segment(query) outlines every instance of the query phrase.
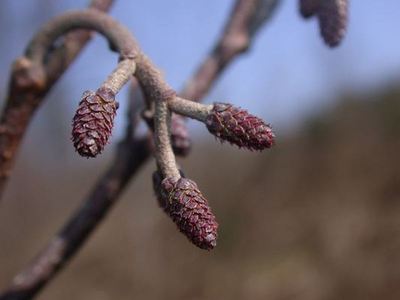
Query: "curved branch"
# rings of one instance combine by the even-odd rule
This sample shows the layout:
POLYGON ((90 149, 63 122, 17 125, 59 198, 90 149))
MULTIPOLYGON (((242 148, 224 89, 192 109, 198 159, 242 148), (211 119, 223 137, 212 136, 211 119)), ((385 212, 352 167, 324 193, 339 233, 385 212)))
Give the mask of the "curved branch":
POLYGON ((47 54, 56 40, 65 34, 75 29, 86 29, 95 31, 107 38, 111 47, 119 53, 123 59, 128 58, 134 58, 137 51, 137 44, 128 29, 112 18, 108 15, 94 10, 87 10, 85 11, 74 11, 68 12, 56 17, 43 26, 30 42, 25 52, 27 58, 38 64, 42 64, 45 60, 47 54))

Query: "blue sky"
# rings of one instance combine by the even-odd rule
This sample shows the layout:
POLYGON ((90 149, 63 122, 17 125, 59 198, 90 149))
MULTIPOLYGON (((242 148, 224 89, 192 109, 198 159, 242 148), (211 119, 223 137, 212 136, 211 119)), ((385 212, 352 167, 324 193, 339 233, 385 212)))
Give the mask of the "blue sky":
MULTIPOLYGON (((206 100, 207 102, 218 101, 229 101, 255 112, 274 124, 277 130, 292 126, 313 111, 330 105, 337 94, 346 91, 372 89, 400 77, 400 39, 396 37, 396 28, 400 28, 400 0, 373 1, 369 0, 351 0, 349 31, 342 45, 334 50, 326 48, 319 36, 316 20, 304 21, 299 17, 296 0, 283 0, 272 21, 260 31, 250 52, 236 61, 221 78, 206 100)), ((210 1, 162 0, 117 0, 111 15, 131 29, 143 49, 164 72, 166 78, 174 88, 179 89, 211 47, 219 34, 233 1, 229 0, 210 1)), ((58 14, 65 10, 85 7, 87 1, 53 1, 49 0, 31 1, 19 1, 3 0, 1 18, 7 26, 0 30, 1 52, 0 64, 3 70, 0 76, 0 91, 3 96, 7 80, 7 72, 13 59, 22 53, 25 45, 43 20, 40 16, 46 12, 49 16, 58 14)), ((96 38, 53 91, 52 96, 67 90, 70 98, 65 106, 71 118, 82 92, 87 89, 95 89, 116 65, 116 55, 109 52, 106 44, 102 38, 96 38)), ((119 97, 123 111, 125 90, 119 97)), ((121 127, 124 121, 118 120, 117 127, 121 127)))

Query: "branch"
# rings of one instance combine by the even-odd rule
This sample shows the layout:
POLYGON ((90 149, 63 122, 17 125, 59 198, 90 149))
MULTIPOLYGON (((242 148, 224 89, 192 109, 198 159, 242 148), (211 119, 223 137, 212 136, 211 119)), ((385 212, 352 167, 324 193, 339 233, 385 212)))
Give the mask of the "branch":
POLYGON ((109 76, 103 83, 99 89, 103 89, 110 90, 113 94, 117 94, 121 89, 127 82, 135 71, 136 67, 136 64, 134 60, 130 59, 127 59, 120 61, 117 67, 109 76))
POLYGON ((44 25, 34 37, 29 44, 25 52, 25 56, 34 64, 40 66, 45 60, 47 54, 58 38, 75 29, 84 29, 93 30, 103 35, 108 41, 113 50, 119 52, 122 60, 127 58, 132 59, 135 57, 138 50, 136 42, 127 28, 107 15, 93 10, 88 10, 84 11, 74 11, 68 12, 54 18, 44 25))
POLYGON ((178 179, 181 177, 176 162, 175 156, 172 148, 170 136, 170 112, 168 108, 168 100, 174 97, 175 93, 171 95, 167 95, 163 98, 160 99, 155 102, 154 132, 155 147, 156 147, 155 155, 158 167, 160 171, 164 178, 169 177, 178 179))
POLYGON ((189 118, 195 119, 201 122, 205 122, 212 109, 212 105, 206 105, 178 97, 174 97, 168 101, 168 105, 171 110, 176 113, 189 118))
MULTIPOLYGON (((91 33, 86 30, 80 30, 68 34, 62 44, 48 55, 47 62, 44 68, 32 68, 30 61, 24 58, 18 59, 14 64, 9 85, 9 89, 4 110, 0 120, 0 199, 10 174, 20 143, 27 128, 36 110, 43 101, 49 91, 74 60, 91 37, 91 33)), ((92 0, 90 6, 92 10, 108 11, 114 0, 92 0)))

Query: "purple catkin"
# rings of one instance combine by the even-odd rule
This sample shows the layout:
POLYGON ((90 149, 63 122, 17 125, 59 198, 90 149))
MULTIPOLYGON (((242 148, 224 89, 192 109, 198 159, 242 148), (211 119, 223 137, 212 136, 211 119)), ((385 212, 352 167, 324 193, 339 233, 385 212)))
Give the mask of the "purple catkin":
MULTIPOLYGON (((191 147, 191 140, 183 117, 177 114, 171 114, 171 144, 175 155, 181 156, 183 157, 189 154, 191 147)), ((142 111, 142 117, 152 131, 154 131, 154 119, 152 113, 147 111, 142 111)))
POLYGON ((318 11, 318 16, 320 27, 320 31, 323 38, 327 45, 334 47, 339 45, 345 34, 347 29, 348 17, 348 0, 324 0, 320 1, 320 5, 318 11))
POLYGON ((316 14, 318 9, 318 7, 320 0, 299 0, 299 11, 303 18, 309 18, 316 14))
POLYGON ((191 146, 191 140, 185 122, 184 118, 181 116, 176 114, 172 114, 171 119, 171 143, 175 154, 181 156, 186 156, 190 152, 191 146))
POLYGON ((164 210, 172 219, 182 233, 195 245, 202 249, 211 250, 216 246, 217 232, 218 224, 206 200, 199 190, 195 182, 186 178, 182 177, 178 179, 170 178, 166 178, 162 181, 159 172, 153 173, 153 183, 155 192, 160 205, 164 210))
POLYGON ((206 123, 208 130, 222 141, 227 141, 240 147, 246 148, 250 150, 256 150, 260 151, 266 148, 270 148, 274 143, 275 136, 269 125, 259 118, 250 114, 245 110, 235 107, 230 104, 220 103, 215 103, 212 110, 206 119, 206 123))
POLYGON ((73 119, 72 138, 73 143, 76 150, 81 156, 88 157, 94 157, 102 152, 110 137, 113 126, 114 117, 115 117, 118 104, 115 100, 115 95, 111 90, 103 88, 95 92, 89 91, 84 92, 75 115, 73 119))

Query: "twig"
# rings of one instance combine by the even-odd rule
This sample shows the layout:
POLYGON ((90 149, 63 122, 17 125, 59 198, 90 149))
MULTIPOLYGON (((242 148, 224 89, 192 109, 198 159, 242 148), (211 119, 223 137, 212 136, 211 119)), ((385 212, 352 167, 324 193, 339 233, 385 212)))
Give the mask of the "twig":
MULTIPOLYGON (((67 35, 63 43, 48 56, 47 63, 44 70, 40 69, 32 69, 29 60, 25 59, 20 59, 16 61, 13 68, 5 107, 0 120, 0 199, 10 174, 20 143, 27 128, 36 110, 43 101, 48 92, 77 56, 90 39, 91 35, 89 31, 85 30, 80 30, 67 35)), ((107 11, 111 6, 114 0, 93 0, 89 7, 94 10, 107 11)))
POLYGON ((168 108, 168 103, 169 97, 173 98, 174 94, 170 96, 165 96, 165 98, 157 100, 155 103, 154 130, 154 137, 156 149, 155 154, 157 162, 158 167, 164 177, 169 177, 179 179, 180 177, 180 173, 177 166, 175 156, 172 148, 170 136, 170 112, 168 108))
MULTIPOLYGON (((48 252, 44 251, 24 270, 19 274, 28 274, 27 282, 31 282, 30 286, 25 287, 15 284, 0 296, 0 300, 23 299, 30 299, 46 285, 65 265, 77 252, 88 238, 90 234, 101 222, 106 214, 110 211, 111 205, 115 204, 129 181, 140 167, 145 163, 150 153, 149 143, 132 139, 132 127, 128 124, 125 139, 119 145, 114 161, 92 190, 91 194, 87 197, 80 209, 69 219, 61 231, 63 239, 65 243, 63 249, 70 249, 70 251, 65 250, 58 254, 58 263, 49 263, 45 277, 40 277, 38 273, 29 271, 41 265, 43 261, 50 261, 48 252), (131 149, 139 149, 134 151, 131 149)), ((210 62, 222 65, 218 61, 223 59, 221 55, 216 56, 212 53, 202 64, 181 94, 185 98, 199 100, 204 97, 213 83, 221 73, 222 68, 209 68, 210 62)), ((233 19, 240 17, 239 3, 246 2, 262 2, 266 0, 238 0, 227 24, 235 23, 233 19)), ((227 34, 227 28, 216 45, 221 45, 227 34)), ((224 68, 230 63, 234 56, 224 60, 224 68)), ((133 113, 133 120, 137 122, 137 113, 133 113)), ((44 249, 52 249, 52 242, 44 249)), ((134 107, 138 108, 137 102, 133 102, 134 107)), ((274 6, 271 6, 269 11, 273 11, 274 6)), ((51 241, 57 241, 56 237, 51 241)), ((22 278, 18 275, 14 278, 22 278)))
POLYGON ((25 56, 34 64, 40 66, 45 60, 47 54, 56 40, 74 29, 87 29, 95 31, 103 35, 108 41, 113 50, 119 52, 121 60, 126 58, 133 59, 136 55, 138 50, 136 42, 127 28, 107 15, 103 13, 92 10, 81 11, 70 11, 54 18, 44 25, 33 38, 29 44, 25 52, 25 56))
POLYGON ((111 90, 114 94, 117 94, 130 78, 135 71, 136 65, 135 61, 132 59, 126 59, 119 62, 118 66, 108 78, 103 82, 102 87, 103 89, 107 89, 111 90))
POLYGON ((189 118, 195 119, 202 122, 205 122, 207 117, 212 109, 213 105, 206 105, 199 103, 187 100, 180 97, 174 97, 168 101, 168 105, 170 109, 174 112, 189 118))

